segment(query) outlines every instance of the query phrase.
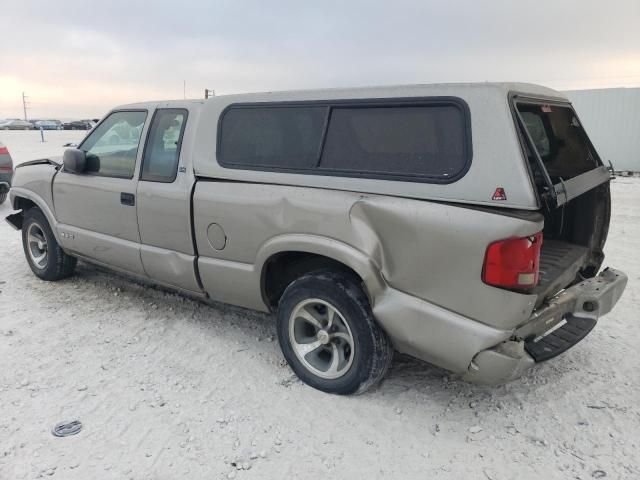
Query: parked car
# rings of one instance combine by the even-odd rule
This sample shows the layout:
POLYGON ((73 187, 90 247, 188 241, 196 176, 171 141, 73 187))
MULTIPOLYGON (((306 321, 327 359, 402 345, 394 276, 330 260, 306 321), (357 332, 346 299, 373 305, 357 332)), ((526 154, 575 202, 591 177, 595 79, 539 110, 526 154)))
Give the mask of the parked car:
POLYGON ((29 130, 34 128, 33 124, 27 121, 16 119, 11 120, 7 120, 0 123, 0 130, 29 130))
POLYGON ((80 120, 76 121, 68 122, 62 124, 62 128, 65 130, 90 130, 93 126, 90 120, 80 120))
POLYGON ((61 122, 54 120, 40 120, 34 122, 34 126, 36 129, 51 130, 58 130, 62 129, 62 125, 61 122))
POLYGON ((66 149, 62 164, 51 158, 17 166, 11 197, 14 213, 6 219, 21 231, 26 260, 37 278, 55 281, 71 275, 79 258, 200 297, 276 314, 279 343, 289 365, 304 382, 323 391, 341 394, 362 392, 384 377, 395 349, 443 367, 470 381, 489 383, 507 382, 535 364, 556 356, 580 341, 615 304, 626 287, 627 275, 610 267, 601 270, 610 216, 609 175, 565 95, 534 84, 477 84, 322 90, 221 96, 209 100, 134 104, 115 109, 74 149, 66 149), (135 139, 105 141, 126 126, 135 139))
POLYGON ((11 185, 13 172, 13 165, 12 158, 6 146, 0 141, 0 205, 6 200, 11 185))

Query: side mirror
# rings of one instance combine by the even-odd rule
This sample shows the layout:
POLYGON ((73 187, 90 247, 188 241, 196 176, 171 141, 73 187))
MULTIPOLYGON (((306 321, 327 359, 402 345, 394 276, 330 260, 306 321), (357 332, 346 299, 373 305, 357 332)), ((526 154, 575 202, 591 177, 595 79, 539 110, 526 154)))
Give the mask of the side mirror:
POLYGON ((78 174, 86 171, 86 156, 84 151, 74 148, 70 148, 64 151, 63 158, 63 163, 65 172, 78 174))

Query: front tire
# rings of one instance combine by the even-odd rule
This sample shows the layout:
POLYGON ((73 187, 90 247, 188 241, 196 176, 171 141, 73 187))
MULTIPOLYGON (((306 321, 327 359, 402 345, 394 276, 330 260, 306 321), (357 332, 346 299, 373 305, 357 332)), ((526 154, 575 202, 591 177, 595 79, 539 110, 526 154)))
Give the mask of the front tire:
POLYGON ((6 200, 7 196, 7 192, 0 194, 0 205, 2 205, 6 200))
POLYGON ((361 281, 353 274, 324 270, 307 274, 292 282, 286 289, 279 302, 277 316, 278 337, 283 354, 296 375, 305 383, 323 392, 346 395, 363 392, 377 383, 383 378, 392 360, 393 350, 390 340, 374 319, 368 299, 360 285, 361 281))
POLYGON ((22 235, 23 247, 27 261, 32 271, 38 278, 48 281, 55 281, 72 276, 78 259, 65 253, 59 245, 46 218, 40 209, 35 207, 25 211, 22 228, 22 235))

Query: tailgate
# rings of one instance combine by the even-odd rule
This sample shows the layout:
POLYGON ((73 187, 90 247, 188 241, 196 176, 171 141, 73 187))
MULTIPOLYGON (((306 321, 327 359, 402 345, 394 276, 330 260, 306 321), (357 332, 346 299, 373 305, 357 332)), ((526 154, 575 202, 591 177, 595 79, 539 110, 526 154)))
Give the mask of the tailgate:
POLYGON ((557 292, 582 280, 593 277, 601 267, 604 258, 603 249, 607 234, 610 214, 609 172, 602 162, 570 103, 566 100, 513 95, 512 106, 523 148, 538 195, 544 219, 543 241, 540 259, 540 282, 533 292, 538 295, 536 307, 540 307, 546 299, 553 297, 557 292))

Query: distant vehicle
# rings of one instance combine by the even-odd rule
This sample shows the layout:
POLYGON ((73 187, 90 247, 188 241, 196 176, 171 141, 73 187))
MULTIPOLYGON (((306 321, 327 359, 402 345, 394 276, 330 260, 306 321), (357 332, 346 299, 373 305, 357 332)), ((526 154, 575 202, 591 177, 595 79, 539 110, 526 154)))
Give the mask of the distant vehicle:
POLYGON ((79 120, 77 121, 68 122, 61 125, 64 130, 89 130, 94 127, 90 120, 79 120))
POLYGON ((33 124, 27 121, 15 119, 13 120, 7 120, 0 123, 0 129, 5 130, 29 130, 34 128, 33 124))
POLYGON ((52 130, 61 130, 62 126, 61 122, 52 120, 39 120, 34 122, 35 129, 52 130))
POLYGON ((0 205, 6 200, 11 184, 13 173, 13 164, 12 159, 6 146, 0 141, 0 205))

